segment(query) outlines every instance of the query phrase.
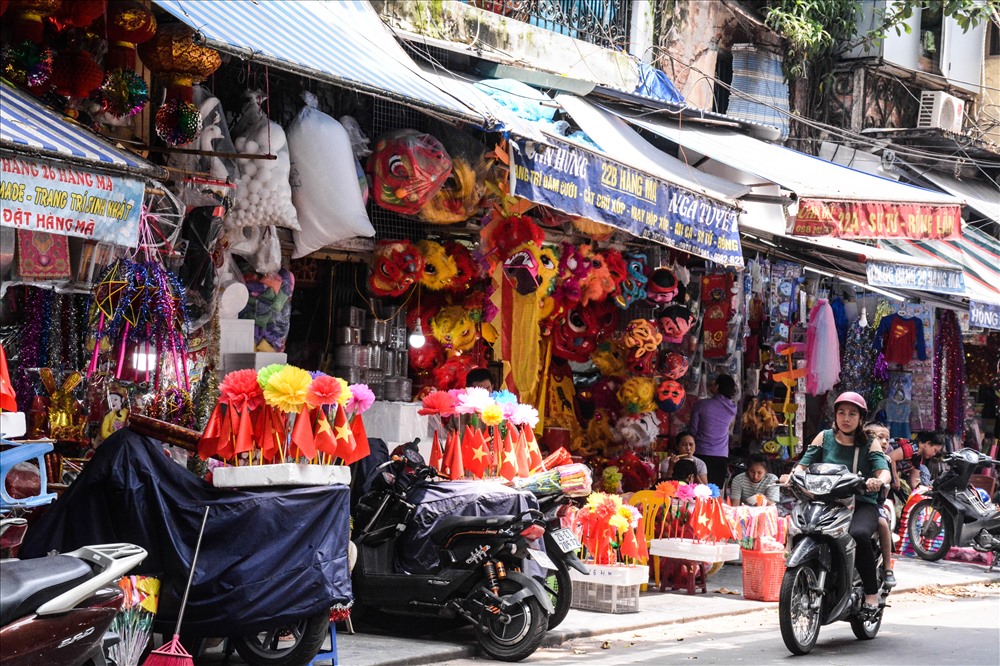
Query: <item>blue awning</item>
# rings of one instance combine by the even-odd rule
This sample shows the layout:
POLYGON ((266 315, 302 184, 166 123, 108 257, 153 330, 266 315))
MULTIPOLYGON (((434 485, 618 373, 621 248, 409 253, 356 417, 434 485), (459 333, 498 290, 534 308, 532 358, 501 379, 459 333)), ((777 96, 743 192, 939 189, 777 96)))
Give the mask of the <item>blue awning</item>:
POLYGON ((23 155, 60 160, 121 172, 161 179, 166 178, 166 172, 161 168, 131 153, 115 147, 108 141, 66 117, 51 110, 29 95, 3 82, 0 86, 0 147, 23 155))
POLYGON ((208 2, 201 0, 154 0, 156 4, 196 30, 208 46, 247 60, 263 62, 284 70, 475 124, 485 129, 493 129, 499 124, 488 109, 477 105, 476 99, 456 94, 454 86, 441 85, 436 76, 421 70, 401 47, 367 1, 235 0, 208 2))

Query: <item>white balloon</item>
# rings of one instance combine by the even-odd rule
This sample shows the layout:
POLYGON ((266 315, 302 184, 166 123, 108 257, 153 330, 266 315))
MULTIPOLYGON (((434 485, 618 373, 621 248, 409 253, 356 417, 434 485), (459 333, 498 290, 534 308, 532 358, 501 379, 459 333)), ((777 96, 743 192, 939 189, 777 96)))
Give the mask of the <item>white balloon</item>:
POLYGON ((258 154, 260 151, 260 145, 256 142, 252 140, 247 140, 245 144, 245 152, 252 154, 258 154))

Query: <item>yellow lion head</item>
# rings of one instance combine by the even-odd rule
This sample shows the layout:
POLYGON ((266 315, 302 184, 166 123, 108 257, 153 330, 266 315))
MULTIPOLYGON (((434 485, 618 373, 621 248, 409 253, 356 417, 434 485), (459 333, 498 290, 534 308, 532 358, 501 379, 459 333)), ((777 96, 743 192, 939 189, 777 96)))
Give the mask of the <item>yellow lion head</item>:
POLYGON ((431 290, 440 290, 446 288, 458 276, 458 268, 455 259, 447 253, 443 245, 434 241, 422 240, 415 243, 424 260, 424 271, 420 281, 423 286, 431 290))
POLYGON ((456 351, 467 351, 473 347, 478 337, 477 325, 470 316, 468 311, 464 307, 452 305, 442 308, 431 320, 431 327, 434 337, 444 346, 456 351))

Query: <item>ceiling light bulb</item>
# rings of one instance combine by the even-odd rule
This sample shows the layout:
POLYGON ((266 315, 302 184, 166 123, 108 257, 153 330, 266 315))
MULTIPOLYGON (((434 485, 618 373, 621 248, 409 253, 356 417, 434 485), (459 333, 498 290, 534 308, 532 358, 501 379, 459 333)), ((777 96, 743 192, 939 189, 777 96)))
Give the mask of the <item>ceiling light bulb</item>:
POLYGON ((426 339, 423 333, 421 322, 418 320, 415 327, 408 340, 411 348, 418 349, 422 348, 426 344, 426 339))

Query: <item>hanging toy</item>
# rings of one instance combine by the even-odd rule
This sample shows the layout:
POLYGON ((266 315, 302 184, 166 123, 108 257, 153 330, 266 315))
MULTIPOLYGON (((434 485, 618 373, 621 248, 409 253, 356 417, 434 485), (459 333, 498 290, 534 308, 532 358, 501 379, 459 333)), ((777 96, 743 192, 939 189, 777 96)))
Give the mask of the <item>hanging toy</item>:
POLYGON ((406 215, 416 215, 442 187, 452 172, 452 162, 441 143, 432 136, 409 129, 404 129, 388 133, 377 140, 373 153, 369 156, 367 170, 373 181, 373 196, 377 204, 384 209, 406 215))
POLYGON ((146 82, 134 70, 126 69, 117 69, 108 73, 99 89, 98 96, 101 101, 103 111, 117 118, 130 118, 140 113, 148 101, 148 88, 146 82))
POLYGON ((675 380, 667 379, 660 383, 656 389, 656 403, 660 410, 667 413, 673 413, 678 411, 684 404, 686 397, 686 392, 683 386, 675 380))

